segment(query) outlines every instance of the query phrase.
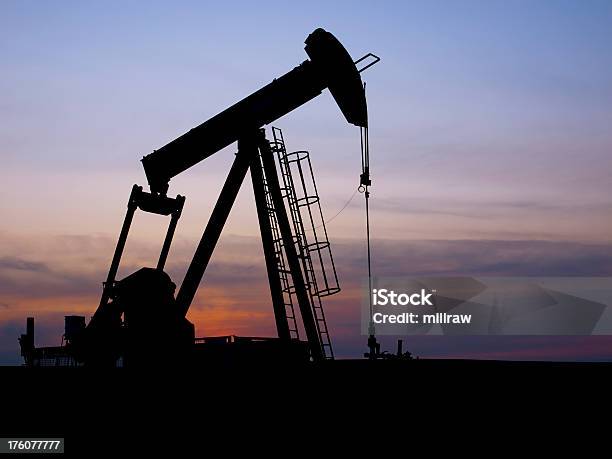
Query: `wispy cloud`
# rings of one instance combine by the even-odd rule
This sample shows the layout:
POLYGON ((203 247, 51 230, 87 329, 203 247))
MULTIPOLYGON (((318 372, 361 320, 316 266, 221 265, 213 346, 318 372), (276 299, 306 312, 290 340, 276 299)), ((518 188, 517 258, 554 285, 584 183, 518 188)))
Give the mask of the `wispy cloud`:
MULTIPOLYGON (((56 344, 61 332, 63 314, 91 315, 96 307, 108 266, 109 252, 112 248, 111 238, 82 236, 40 237, 36 239, 37 248, 21 258, 9 250, 12 246, 16 252, 22 249, 20 235, 12 245, 4 233, 3 254, 0 265, 0 300, 3 312, 0 323, 11 324, 0 331, 3 335, 2 343, 17 352, 15 330, 22 330, 25 316, 36 315, 40 344, 56 344)), ((380 276, 464 275, 526 276, 612 276, 612 245, 565 242, 523 241, 373 240, 374 274, 380 276)), ((251 335, 274 335, 274 325, 260 240, 254 237, 230 236, 224 238, 213 258, 195 299, 189 317, 196 324, 198 335, 236 334, 251 335)), ((347 239, 335 242, 332 246, 342 288, 342 293, 326 299, 326 314, 339 355, 356 356, 362 353, 363 340, 360 334, 360 305, 363 282, 366 274, 364 241, 347 239)), ((561 337, 550 350, 529 340, 486 337, 476 347, 471 339, 458 338, 449 344, 449 338, 410 337, 410 341, 423 356, 467 356, 529 358, 535 354, 560 358, 584 358, 601 354, 601 349, 590 346, 590 337, 576 342, 585 352, 570 352, 561 337)), ((179 286, 190 259, 195 241, 179 238, 171 253, 167 269, 172 278, 179 286)), ((157 245, 139 241, 126 259, 120 277, 143 266, 145 255, 159 250, 157 245)))
POLYGON ((0 260, 0 269, 17 270, 21 271, 42 272, 47 272, 50 270, 45 263, 39 262, 35 262, 22 259, 15 257, 2 257, 0 260))

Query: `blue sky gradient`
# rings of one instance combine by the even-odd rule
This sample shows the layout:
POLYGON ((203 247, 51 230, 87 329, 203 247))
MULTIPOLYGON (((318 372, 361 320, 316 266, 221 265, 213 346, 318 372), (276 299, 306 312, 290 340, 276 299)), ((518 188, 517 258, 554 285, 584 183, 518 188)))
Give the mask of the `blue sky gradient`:
MULTIPOLYGON (((0 181, 0 314, 2 346, 15 340, 12 331, 25 315, 38 312, 55 325, 64 313, 93 311, 99 293, 95 285, 103 280, 132 183, 146 184, 139 159, 304 61, 303 39, 318 26, 333 32, 356 58, 370 51, 382 56, 382 62, 367 71, 371 134, 373 236, 381 247, 393 241, 408 261, 419 250, 419 262, 431 272, 445 272, 446 261, 430 242, 483 241, 501 249, 510 241, 522 241, 521 249, 505 254, 508 268, 496 275, 521 275, 533 266, 533 245, 551 243, 578 261, 542 250, 540 263, 556 275, 574 275, 586 271, 610 276, 612 160, 612 5, 610 1, 543 1, 259 2, 58 2, 4 1, 0 7, 0 181), (38 282, 49 287, 46 304, 25 286, 38 282), (84 282, 82 287, 64 288, 70 278, 84 282), (599 260, 596 269, 585 268, 585 260, 599 260), (56 248, 59 241, 71 240, 60 254, 56 248), (48 272, 27 268, 48 265, 48 272)), ((360 168, 358 130, 347 124, 327 92, 274 124, 284 129, 289 149, 310 149, 325 214, 332 217, 357 187, 360 168)), ((170 194, 187 194, 187 202, 169 263, 180 272, 200 235, 232 159, 234 145, 172 180, 170 194)), ((251 195, 243 190, 228 224, 228 244, 220 246, 214 258, 239 270, 253 262, 228 247, 233 237, 258 241, 251 195)), ((359 196, 327 227, 332 240, 363 254, 363 204, 359 196)), ((151 216, 138 216, 125 260, 130 268, 150 263, 145 251, 160 241, 163 224, 151 216)), ((375 270, 409 274, 415 269, 383 249, 374 254, 375 270)), ((344 251, 338 258, 345 266, 345 284, 355 287, 366 266, 344 251)), ((455 274, 470 271, 483 246, 466 244, 467 251, 451 263, 455 274)), ((333 315, 344 355, 360 355, 341 315, 333 315)), ((235 272, 229 269, 225 280, 217 276, 210 286, 222 288, 235 272)), ((507 342, 495 349, 504 356, 513 349, 507 342)), ((348 311, 351 288, 339 310, 348 311)), ((440 343, 439 355, 447 355, 448 345, 440 343)), ((230 295, 220 305, 240 300, 230 295)), ((465 353, 475 354, 471 341, 465 353)), ((263 292, 259 303, 269 301, 263 292)))

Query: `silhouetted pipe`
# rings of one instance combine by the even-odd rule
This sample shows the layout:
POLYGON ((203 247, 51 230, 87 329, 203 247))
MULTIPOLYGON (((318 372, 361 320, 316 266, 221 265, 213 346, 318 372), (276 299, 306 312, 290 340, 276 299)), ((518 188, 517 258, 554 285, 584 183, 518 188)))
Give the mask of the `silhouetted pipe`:
POLYGON ((330 33, 322 29, 316 29, 305 41, 306 45, 305 49, 311 60, 305 61, 300 65, 239 102, 142 159, 148 182, 152 192, 165 194, 170 179, 239 139, 247 133, 252 133, 318 96, 324 89, 329 88, 348 122, 363 127, 367 125, 367 107, 361 77, 350 55, 339 41, 330 33))
POLYGON ((143 188, 134 184, 128 201, 127 211, 117 243, 106 281, 103 286, 103 290, 99 306, 91 320, 95 322, 96 317, 108 302, 110 298, 110 293, 112 289, 117 273, 133 218, 138 205, 138 197, 143 188))
POLYGON ((177 203, 177 208, 171 215, 171 219, 162 248, 158 261, 157 268, 159 270, 163 270, 165 265, 170 248, 173 237, 177 226, 178 221, 180 217, 185 199, 184 197, 179 195, 176 199, 177 203))

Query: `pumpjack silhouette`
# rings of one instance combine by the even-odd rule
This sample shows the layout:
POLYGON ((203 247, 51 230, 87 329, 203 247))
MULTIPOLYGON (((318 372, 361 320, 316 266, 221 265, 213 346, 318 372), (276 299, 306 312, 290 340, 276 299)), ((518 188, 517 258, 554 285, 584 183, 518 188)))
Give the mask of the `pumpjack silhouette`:
MULTIPOLYGON (((150 191, 134 184, 129 200, 125 217, 97 310, 87 325, 80 319, 66 319, 65 351, 73 361, 96 367, 116 366, 119 360, 125 366, 150 366, 161 359, 181 366, 202 359, 221 359, 282 358, 313 361, 333 359, 333 351, 321 299, 340 290, 308 152, 287 152, 281 129, 272 128, 272 139, 267 139, 264 127, 315 98, 328 88, 348 123, 367 131, 368 123, 366 96, 360 73, 379 61, 371 52, 355 62, 344 47, 331 33, 319 28, 307 36, 305 50, 310 58, 262 88, 142 159, 150 191), (277 338, 222 337, 195 339, 193 324, 186 317, 245 176, 250 171, 277 332, 277 338), (164 270, 171 244, 185 201, 184 196, 171 197, 167 195, 171 179, 234 142, 238 146, 235 158, 185 276, 175 297, 176 286, 164 270), (171 218, 156 268, 143 268, 118 281, 116 277, 136 209, 171 218), (306 340, 300 340, 296 314, 299 313, 306 340)), ((22 352, 27 362, 42 358, 44 353, 37 352, 29 333, 22 336, 22 352)), ((369 186, 369 167, 366 163, 361 177, 363 186, 369 186)))

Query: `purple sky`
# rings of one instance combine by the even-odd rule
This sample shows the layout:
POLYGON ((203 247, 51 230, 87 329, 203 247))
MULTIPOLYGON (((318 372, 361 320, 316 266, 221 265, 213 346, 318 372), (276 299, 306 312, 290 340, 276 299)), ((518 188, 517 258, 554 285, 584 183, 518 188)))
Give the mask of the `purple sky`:
MULTIPOLYGON (((149 2, 85 5, 80 2, 4 2, 0 19, 0 149, 2 190, 0 201, 0 362, 17 362, 16 335, 22 331, 26 314, 40 317, 39 344, 57 344, 64 313, 92 314, 111 255, 132 183, 146 184, 139 159, 305 60, 302 40, 319 25, 336 34, 356 58, 372 50, 384 60, 366 73, 371 120, 372 202, 375 274, 558 275, 611 275, 612 179, 612 3, 604 1, 512 1, 380 2, 356 6, 354 2, 256 3, 149 2)), ((245 184, 220 245, 191 314, 200 335, 219 332, 242 334, 274 333, 249 183, 245 184), (247 271, 263 276, 245 278, 241 289, 227 289, 247 271)), ((284 130, 289 149, 310 149, 325 214, 333 217, 355 190, 360 170, 358 131, 345 122, 328 93, 275 123, 284 130)), ((332 332, 341 355, 360 355, 363 342, 353 321, 359 318, 358 283, 365 273, 363 205, 360 195, 328 226, 344 290, 328 302, 332 332)), ((169 262, 172 278, 179 283, 233 157, 232 146, 173 180, 170 193, 188 196, 169 262)), ((612 357, 605 338, 519 340, 494 338, 457 341, 432 337, 411 343, 421 355, 583 359, 612 357)), ((165 221, 140 213, 135 222, 122 273, 153 262, 165 221)))

